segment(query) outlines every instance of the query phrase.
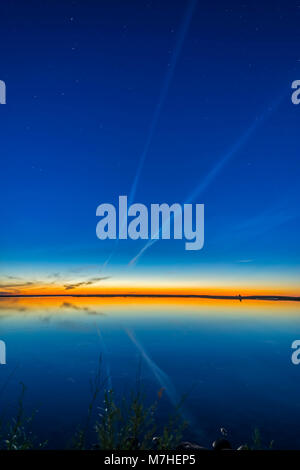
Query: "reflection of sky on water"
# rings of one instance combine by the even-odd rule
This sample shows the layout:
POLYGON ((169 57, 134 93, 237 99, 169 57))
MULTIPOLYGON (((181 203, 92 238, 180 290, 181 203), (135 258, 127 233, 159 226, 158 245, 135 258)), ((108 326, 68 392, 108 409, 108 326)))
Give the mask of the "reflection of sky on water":
POLYGON ((137 371, 141 361, 143 382, 149 398, 155 399, 160 388, 166 389, 162 402, 161 416, 170 411, 171 407, 183 393, 189 392, 184 409, 185 418, 192 420, 191 433, 205 445, 215 438, 221 425, 229 429, 234 441, 246 440, 257 425, 266 440, 274 439, 277 446, 300 448, 300 438, 298 438, 300 368, 291 364, 291 341, 300 338, 300 326, 299 305, 294 303, 211 301, 189 301, 179 302, 120 299, 94 299, 59 298, 55 299, 26 299, 0 300, 0 336, 7 344, 7 365, 0 368, 0 388, 5 386, 1 394, 1 413, 7 416, 14 410, 21 380, 27 385, 26 407, 29 411, 38 407, 39 412, 35 419, 35 430, 54 445, 62 444, 84 419, 90 396, 89 380, 96 374, 99 355, 103 358, 103 375, 110 374, 110 383, 120 396, 134 387, 137 371))

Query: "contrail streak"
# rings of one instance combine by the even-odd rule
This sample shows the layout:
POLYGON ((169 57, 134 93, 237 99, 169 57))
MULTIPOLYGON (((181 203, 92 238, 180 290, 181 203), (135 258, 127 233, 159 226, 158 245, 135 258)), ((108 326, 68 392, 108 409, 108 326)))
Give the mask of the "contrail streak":
MULTIPOLYGON (((232 159, 247 142, 256 130, 273 112, 280 104, 285 96, 285 92, 269 107, 268 107, 266 111, 261 114, 238 140, 234 144, 227 153, 225 153, 211 170, 206 176, 203 180, 193 191, 188 197, 184 203, 190 203, 204 191, 217 176, 228 162, 232 159)), ((152 239, 147 242, 143 248, 139 251, 135 257, 130 260, 129 265, 134 265, 145 252, 147 250, 156 242, 160 239, 152 239)))
MULTIPOLYGON (((168 91, 174 72, 178 58, 181 52, 186 35, 190 25, 194 10, 197 4, 198 0, 190 0, 190 1, 181 25, 179 31, 177 41, 172 56, 163 84, 150 126, 145 145, 139 160, 137 169, 130 193, 128 200, 129 205, 131 205, 134 199, 142 168, 150 147, 155 130, 160 116, 161 110, 165 101, 168 91)), ((115 251, 114 249, 105 262, 105 266, 107 266, 115 251)), ((118 244, 118 240, 116 240, 116 247, 118 244)))
POLYGON ((194 10, 198 0, 190 0, 189 4, 182 23, 179 32, 177 41, 165 79, 162 87, 157 105, 150 126, 149 131, 144 148, 139 161, 137 170, 129 197, 129 204, 131 204, 135 196, 137 186, 142 168, 150 146, 158 122, 162 107, 165 101, 168 92, 169 86, 173 76, 179 54, 181 52, 185 37, 190 25, 194 10))
POLYGON ((239 152, 239 151, 246 143, 259 126, 269 117, 280 104, 284 98, 285 94, 279 97, 266 111, 259 116, 247 130, 235 143, 227 153, 219 160, 215 166, 207 175, 203 182, 198 185, 188 198, 186 203, 193 201, 197 196, 205 190, 223 168, 227 162, 239 152))

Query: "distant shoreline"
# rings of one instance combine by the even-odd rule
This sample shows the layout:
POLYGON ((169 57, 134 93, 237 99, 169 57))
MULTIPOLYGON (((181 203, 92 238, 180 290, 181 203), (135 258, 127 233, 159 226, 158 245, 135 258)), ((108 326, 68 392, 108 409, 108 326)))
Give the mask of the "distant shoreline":
POLYGON ((300 302, 300 297, 276 295, 254 295, 250 296, 234 295, 216 295, 194 294, 129 294, 117 293, 115 294, 23 294, 10 294, 0 295, 0 299, 3 298, 36 298, 59 297, 98 298, 184 298, 205 299, 228 300, 235 300, 239 301, 248 300, 256 300, 279 301, 293 301, 300 302))

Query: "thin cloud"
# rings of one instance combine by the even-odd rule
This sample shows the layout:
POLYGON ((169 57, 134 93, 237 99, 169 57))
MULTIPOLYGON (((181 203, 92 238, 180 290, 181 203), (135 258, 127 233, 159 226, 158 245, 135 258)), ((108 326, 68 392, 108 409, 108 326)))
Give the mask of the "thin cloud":
POLYGON ((92 285, 98 282, 109 279, 111 277, 109 276, 104 276, 106 277, 101 277, 93 278, 89 280, 85 281, 81 281, 76 283, 65 284, 64 286, 65 290, 71 290, 80 287, 92 285))
POLYGON ((23 283, 12 283, 6 284, 0 283, 0 287, 1 289, 14 288, 25 287, 34 285, 34 282, 27 282, 23 283))

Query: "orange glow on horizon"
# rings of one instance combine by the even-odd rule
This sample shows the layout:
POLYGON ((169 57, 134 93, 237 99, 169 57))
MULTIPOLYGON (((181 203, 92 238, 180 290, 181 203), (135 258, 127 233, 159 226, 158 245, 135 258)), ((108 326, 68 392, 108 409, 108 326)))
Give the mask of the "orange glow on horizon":
POLYGON ((139 284, 140 285, 129 284, 125 286, 121 284, 120 286, 115 285, 107 286, 101 285, 78 287, 67 289, 62 285, 33 284, 29 286, 23 287, 16 289, 7 289, 2 295, 55 295, 64 295, 68 296, 77 295, 99 295, 103 294, 107 295, 124 294, 137 294, 152 295, 156 294, 165 295, 213 295, 217 296, 224 295, 228 296, 247 295, 271 295, 300 296, 300 290, 294 287, 272 286, 261 287, 247 286, 205 287, 185 286, 174 286, 150 285, 145 283, 145 285, 139 284))
POLYGON ((125 284, 107 286, 103 285, 78 287, 66 289, 64 285, 33 284, 32 285, 18 288, 19 289, 6 289, 0 295, 42 295, 91 295, 104 294, 108 295, 113 294, 138 294, 151 295, 155 294, 174 295, 249 295, 275 295, 300 296, 300 289, 293 286, 287 287, 280 285, 278 287, 274 286, 259 287, 251 286, 234 286, 218 287, 202 286, 197 287, 193 286, 179 285, 172 286, 157 284, 157 285, 146 283, 137 285, 133 284, 123 285, 125 284))

